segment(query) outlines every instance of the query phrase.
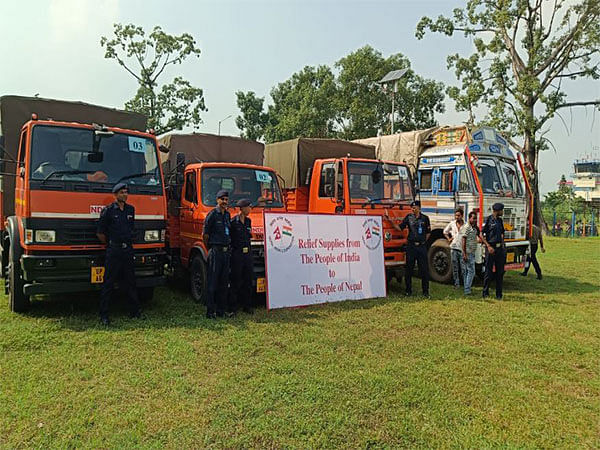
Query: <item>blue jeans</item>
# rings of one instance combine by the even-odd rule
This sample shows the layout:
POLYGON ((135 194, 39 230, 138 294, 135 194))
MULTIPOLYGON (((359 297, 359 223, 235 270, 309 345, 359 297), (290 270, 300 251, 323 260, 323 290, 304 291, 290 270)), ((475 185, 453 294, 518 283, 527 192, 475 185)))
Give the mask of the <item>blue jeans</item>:
POLYGON ((464 272, 463 265, 462 252, 459 250, 451 249, 451 259, 453 274, 454 286, 459 288, 460 284, 460 278, 461 272, 464 272))
POLYGON ((464 294, 470 294, 473 281, 475 273, 475 254, 473 253, 471 254, 467 254, 467 261, 463 261, 463 268, 464 290, 464 294))

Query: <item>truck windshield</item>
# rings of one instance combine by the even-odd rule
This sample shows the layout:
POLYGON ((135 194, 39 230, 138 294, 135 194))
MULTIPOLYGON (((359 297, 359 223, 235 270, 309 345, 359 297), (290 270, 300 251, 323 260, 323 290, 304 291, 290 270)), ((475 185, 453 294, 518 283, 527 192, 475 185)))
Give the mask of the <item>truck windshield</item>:
POLYGON ((484 193, 494 194, 506 196, 523 196, 523 190, 520 178, 515 163, 511 161, 502 161, 490 158, 479 158, 476 167, 477 173, 484 193))
POLYGON ((505 195, 517 197, 523 196, 523 188, 519 174, 518 169, 515 163, 507 161, 502 161, 500 164, 502 173, 504 180, 503 184, 505 188, 504 191, 505 195))
POLYGON ((412 197, 412 193, 409 175, 406 166, 394 164, 371 162, 348 162, 349 182, 349 189, 351 201, 358 203, 369 201, 375 202, 376 201, 389 200, 393 201, 410 200, 412 197))
POLYGON ((229 192, 229 204, 235 206, 238 200, 246 198, 250 200, 253 206, 268 207, 283 207, 282 197, 275 173, 271 171, 248 168, 218 167, 209 167, 202 170, 201 193, 202 203, 207 206, 216 206, 216 195, 219 190, 224 189, 229 192))
POLYGON ((155 140, 141 136, 116 133, 110 135, 96 136, 94 130, 88 129, 38 125, 33 128, 30 163, 32 187, 51 188, 59 185, 61 189, 74 190, 76 185, 78 190, 85 184, 91 189, 110 190, 114 184, 121 181, 128 184, 131 191, 135 193, 136 187, 158 193, 162 184, 157 157, 155 140), (93 155, 95 146, 97 153, 93 155))

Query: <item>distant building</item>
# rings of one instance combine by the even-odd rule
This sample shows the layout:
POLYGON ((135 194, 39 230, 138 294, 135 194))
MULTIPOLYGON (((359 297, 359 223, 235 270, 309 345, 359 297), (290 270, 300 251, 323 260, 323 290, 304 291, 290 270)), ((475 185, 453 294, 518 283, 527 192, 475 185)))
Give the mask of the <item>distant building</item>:
POLYGON ((596 207, 600 207, 600 158, 589 157, 587 158, 579 159, 574 162, 574 174, 572 174, 573 181, 568 184, 572 184, 573 190, 577 196, 582 198, 592 206, 596 207))

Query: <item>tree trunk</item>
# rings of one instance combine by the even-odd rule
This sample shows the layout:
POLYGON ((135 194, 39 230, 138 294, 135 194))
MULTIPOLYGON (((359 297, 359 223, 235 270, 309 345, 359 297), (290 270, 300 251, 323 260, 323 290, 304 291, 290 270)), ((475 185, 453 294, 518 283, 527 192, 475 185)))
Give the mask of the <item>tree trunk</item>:
POLYGON ((535 137, 532 133, 531 135, 527 134, 525 135, 524 150, 527 160, 530 163, 533 170, 529 174, 529 180, 532 192, 533 200, 533 223, 541 227, 545 225, 541 209, 541 205, 539 191, 538 154, 538 150, 536 146, 535 137))

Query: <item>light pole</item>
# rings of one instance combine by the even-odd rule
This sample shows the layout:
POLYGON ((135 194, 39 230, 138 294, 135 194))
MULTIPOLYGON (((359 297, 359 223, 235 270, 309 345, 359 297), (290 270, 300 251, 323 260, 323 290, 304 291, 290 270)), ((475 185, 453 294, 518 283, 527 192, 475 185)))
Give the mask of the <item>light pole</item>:
POLYGON ((231 114, 219 121, 218 122, 218 136, 220 136, 221 130, 221 123, 228 119, 232 117, 232 115, 231 114))
POLYGON ((398 81, 408 70, 408 68, 403 69, 391 71, 384 76, 378 83, 383 86, 384 91, 387 91, 387 85, 393 85, 393 89, 391 90, 392 104, 392 109, 390 117, 391 127, 391 134, 395 133, 394 132, 394 126, 395 104, 395 94, 397 91, 397 87, 398 81))

